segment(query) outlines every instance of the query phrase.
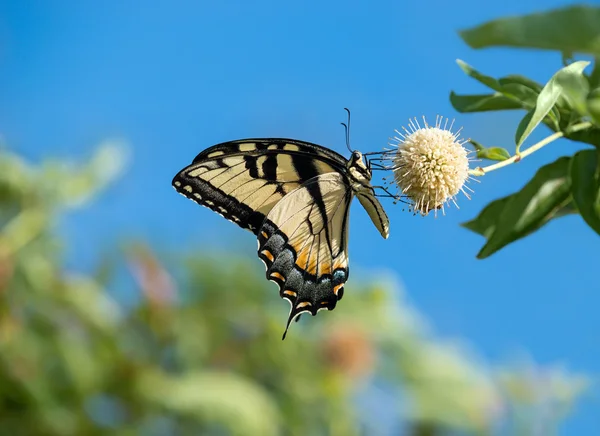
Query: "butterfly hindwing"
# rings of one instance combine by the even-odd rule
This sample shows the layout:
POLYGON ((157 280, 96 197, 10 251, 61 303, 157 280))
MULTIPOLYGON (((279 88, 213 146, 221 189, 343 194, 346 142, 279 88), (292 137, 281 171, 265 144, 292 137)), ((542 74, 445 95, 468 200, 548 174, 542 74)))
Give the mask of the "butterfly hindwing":
POLYGON ((178 173, 173 180, 173 185, 177 191, 194 201, 213 210, 227 219, 256 234, 271 209, 286 195, 311 178, 320 174, 343 171, 346 160, 340 155, 319 145, 288 139, 247 139, 219 144, 204 150, 194 159, 193 163, 178 173))
POLYGON ((277 283, 280 289, 280 296, 290 302, 291 308, 287 325, 300 314, 308 312, 314 315, 321 309, 333 310, 338 300, 342 298, 344 284, 348 278, 347 238, 348 230, 349 206, 353 196, 352 191, 344 175, 335 172, 316 176, 287 195, 272 208, 258 234, 259 249, 257 254, 265 263, 267 268, 266 275, 268 279, 277 283))

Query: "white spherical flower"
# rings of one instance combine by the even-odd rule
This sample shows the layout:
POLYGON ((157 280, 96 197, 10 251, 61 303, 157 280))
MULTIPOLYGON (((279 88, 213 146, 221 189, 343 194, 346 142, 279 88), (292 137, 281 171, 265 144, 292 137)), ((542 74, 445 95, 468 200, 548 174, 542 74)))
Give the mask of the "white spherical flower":
POLYGON ((435 126, 429 126, 423 118, 424 127, 421 127, 416 119, 410 120, 408 129, 403 127, 404 134, 396 129, 397 136, 391 139, 390 145, 395 149, 385 151, 385 159, 388 163, 387 168, 394 171, 394 182, 399 189, 401 196, 411 204, 414 212, 424 216, 434 209, 437 216, 437 209, 444 211, 445 205, 451 202, 457 206, 455 198, 459 192, 463 192, 467 198, 470 198, 465 190, 471 190, 464 185, 469 179, 469 161, 468 152, 463 145, 465 141, 459 139, 460 130, 455 133, 451 132, 453 123, 448 126, 448 119, 437 116, 435 126))

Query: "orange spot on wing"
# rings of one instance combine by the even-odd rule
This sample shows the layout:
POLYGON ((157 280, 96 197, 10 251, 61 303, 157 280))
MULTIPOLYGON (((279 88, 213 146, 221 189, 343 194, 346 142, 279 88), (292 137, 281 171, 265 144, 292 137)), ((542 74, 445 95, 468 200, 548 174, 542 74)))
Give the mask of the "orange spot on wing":
POLYGON ((337 296, 340 289, 341 288, 344 286, 344 283, 336 285, 333 289, 334 294, 337 296))
POLYGON ((266 232, 265 231, 261 231, 261 236, 265 238, 269 237, 268 236, 266 232))
POLYGON ((281 280, 281 281, 285 281, 285 277, 281 274, 277 272, 272 272, 270 275, 271 278, 275 278, 281 280))
POLYGON ((310 245, 312 244, 308 244, 302 251, 298 253, 296 264, 298 267, 313 275, 317 276, 317 257, 314 249, 311 255, 310 245))
POLYGON ((260 253, 262 254, 271 262, 273 262, 274 258, 274 257, 270 251, 268 250, 264 250, 260 253))
POLYGON ((313 255, 309 260, 306 270, 308 273, 316 276, 317 274, 317 256, 315 255, 313 255))
POLYGON ((302 251, 297 254, 296 265, 298 265, 301 269, 305 269, 307 268, 308 258, 308 250, 304 249, 302 251))
POLYGON ((293 297, 296 297, 297 295, 297 293, 293 291, 289 290, 286 290, 282 293, 288 295, 289 295, 293 297))

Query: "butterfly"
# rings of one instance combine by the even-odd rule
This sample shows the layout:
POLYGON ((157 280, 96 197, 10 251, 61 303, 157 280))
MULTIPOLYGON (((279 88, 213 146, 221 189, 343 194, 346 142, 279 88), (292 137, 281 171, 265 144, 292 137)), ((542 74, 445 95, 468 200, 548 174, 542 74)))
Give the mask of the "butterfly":
POLYGON ((174 177, 172 184, 179 193, 255 234, 258 240, 258 257, 265 263, 267 279, 276 283, 281 297, 289 302, 291 306, 283 338, 285 338, 291 322, 305 312, 315 315, 321 310, 333 310, 344 293, 344 285, 348 279, 348 231, 350 201, 356 196, 383 237, 387 239, 389 234, 389 220, 370 182, 372 174, 371 167, 360 152, 354 150, 349 159, 323 146, 299 140, 280 138, 240 139, 218 144, 203 151, 174 177))

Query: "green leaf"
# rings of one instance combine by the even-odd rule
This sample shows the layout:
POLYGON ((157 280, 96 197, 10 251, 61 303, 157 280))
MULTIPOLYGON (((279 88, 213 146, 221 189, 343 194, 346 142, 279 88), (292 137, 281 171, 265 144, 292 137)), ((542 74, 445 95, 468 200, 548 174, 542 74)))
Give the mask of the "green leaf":
POLYGON ((512 196, 507 196, 489 203, 480 213, 476 219, 460 224, 464 227, 489 239, 495 231, 498 219, 502 211, 512 196))
POLYGON ((477 157, 483 159, 487 159, 497 161, 502 161, 510 158, 510 154, 506 149, 499 147, 491 147, 487 148, 478 142, 474 140, 470 139, 469 141, 474 147, 477 153, 477 157))
POLYGON ((522 118, 516 130, 515 134, 516 150, 518 154, 522 143, 542 120, 538 120, 536 124, 533 120, 535 113, 535 109, 531 109, 533 110, 528 111, 526 115, 522 118))
POLYGON ((476 256, 481 259, 486 258, 505 246, 529 234, 538 229, 551 219, 570 202, 570 185, 568 174, 571 157, 562 157, 556 161, 540 168, 531 181, 527 183, 522 190, 512 195, 491 203, 483 210, 477 218, 462 225, 488 238, 487 242, 476 256))
MULTIPOLYGON (((520 99, 524 103, 523 106, 529 109, 531 109, 535 107, 539 93, 544 89, 542 85, 526 77, 518 75, 510 75, 499 79, 499 82, 502 86, 505 94, 509 93, 520 99)), ((558 108, 565 110, 568 110, 568 105, 565 99, 561 95, 549 115, 552 121, 557 125, 561 117, 558 108)))
POLYGON ((571 140, 593 145, 598 148, 600 148, 600 127, 593 127, 588 129, 577 131, 578 132, 567 133, 564 137, 571 140))
POLYGON ((584 150, 578 152, 573 156, 569 171, 571 182, 571 191, 573 199, 581 215, 586 222, 596 233, 600 234, 600 164, 597 150, 584 150))
POLYGON ((580 65, 582 69, 576 68, 568 72, 566 71, 556 75, 554 79, 561 89, 561 94, 567 101, 571 108, 575 110, 579 115, 583 116, 587 115, 586 100, 589 90, 589 84, 587 79, 583 74, 583 70, 590 62, 581 62, 575 63, 580 65))
POLYGON ((596 56, 594 60, 594 68, 592 72, 588 77, 588 81, 590 89, 592 89, 600 87, 600 56, 596 56))
MULTIPOLYGON (((585 61, 578 61, 559 70, 548 82, 544 87, 538 96, 535 108, 527 113, 520 123, 516 131, 515 140, 517 147, 517 153, 524 141, 543 120, 549 114, 563 92, 563 85, 569 87, 573 82, 577 81, 576 76, 582 76, 583 70, 590 63, 585 61)), ((565 96, 570 95, 566 90, 565 96)))
POLYGON ((491 21, 479 26, 459 32, 463 40, 472 48, 482 48, 496 46, 522 47, 555 50, 565 53, 585 53, 600 55, 600 8, 588 6, 573 6, 571 7, 517 17, 504 18, 491 21))
POLYGON ((477 153, 477 156, 480 158, 496 161, 503 161, 510 158, 510 153, 506 149, 499 147, 491 147, 477 153))
POLYGON ((537 95, 543 88, 543 86, 537 82, 524 76, 515 74, 513 75, 509 75, 499 79, 498 82, 503 86, 511 84, 517 84, 522 85, 534 91, 537 95))
POLYGON ((565 136, 567 138, 571 140, 593 145, 598 148, 600 148, 600 128, 594 128, 590 129, 581 131, 565 136))
POLYGON ((450 100, 451 104, 458 112, 465 113, 491 111, 504 110, 521 109, 522 105, 517 102, 498 93, 493 94, 471 95, 458 95, 451 91, 450 100))
POLYGON ((530 89, 522 84, 517 84, 514 79, 506 78, 498 80, 490 76, 484 75, 465 62, 459 59, 455 60, 460 68, 469 76, 511 100, 515 101, 521 108, 534 108, 537 92, 532 94, 530 89))
MULTIPOLYGON (((490 76, 485 75, 479 72, 462 60, 457 59, 457 63, 462 70, 468 75, 483 84, 496 91, 499 94, 492 94, 493 99, 486 100, 484 96, 465 96, 461 98, 452 93, 451 96, 451 102, 460 112, 477 112, 491 110, 513 109, 522 108, 529 110, 535 108, 539 98, 538 91, 542 87, 535 82, 522 76, 514 75, 505 77, 498 80, 490 76), (506 99, 501 99, 502 95, 506 99)), ((548 116, 550 122, 556 131, 559 127, 560 113, 557 108, 551 106, 551 110, 545 113, 543 119, 548 116)))
POLYGON ((572 198, 569 198, 569 201, 560 209, 554 214, 553 218, 557 218, 569 215, 575 214, 579 214, 579 212, 577 208, 574 203, 572 198))
POLYGON ((492 89, 498 92, 501 92, 502 87, 496 79, 490 76, 485 75, 481 73, 476 70, 471 66, 465 62, 459 59, 456 60, 459 67, 469 76, 492 89))
POLYGON ((596 125, 600 125, 600 87, 591 91, 588 96, 586 100, 586 108, 588 113, 596 125))
POLYGON ((517 99, 523 103, 523 107, 530 108, 536 107, 535 106, 539 92, 537 92, 529 87, 519 83, 513 83, 502 80, 504 79, 499 79, 502 86, 503 94, 513 96, 517 99))
POLYGON ((469 139, 469 143, 471 143, 477 152, 478 151, 485 150, 486 147, 484 146, 480 143, 472 139, 469 139))

